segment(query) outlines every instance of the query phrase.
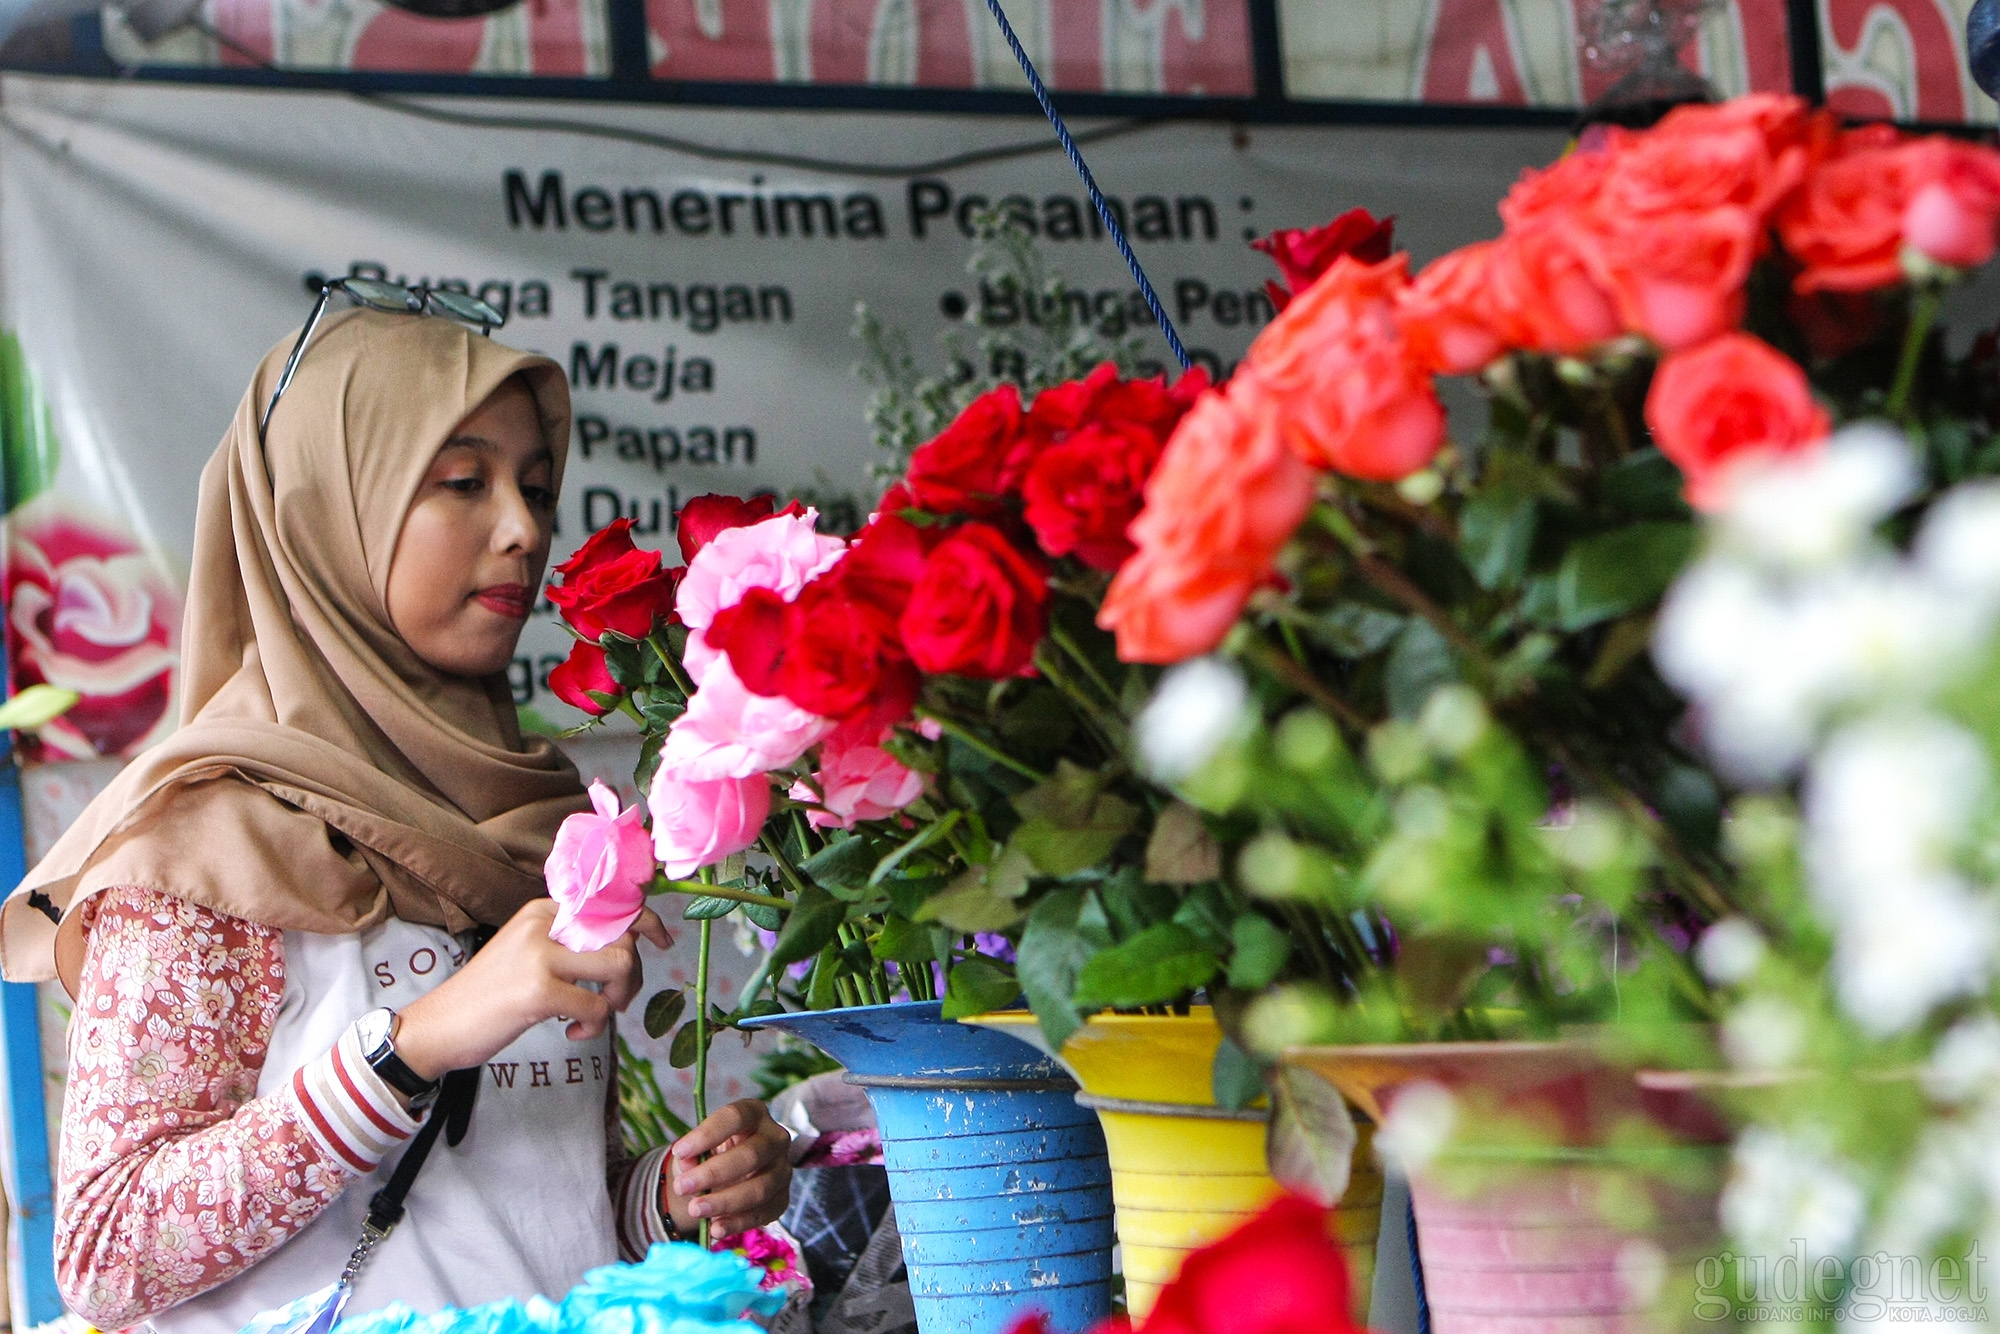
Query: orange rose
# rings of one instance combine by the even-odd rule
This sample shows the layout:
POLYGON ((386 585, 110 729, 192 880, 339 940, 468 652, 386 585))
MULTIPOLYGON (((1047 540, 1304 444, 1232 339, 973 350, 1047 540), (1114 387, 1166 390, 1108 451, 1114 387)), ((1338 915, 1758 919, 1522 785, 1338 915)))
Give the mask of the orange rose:
POLYGON ((1616 137, 1597 208, 1606 217, 1626 223, 1655 218, 1679 219, 1722 207, 1741 208, 1760 222, 1804 177, 1808 154, 1796 128, 1803 123, 1803 105, 1794 99, 1773 99, 1779 106, 1764 108, 1776 115, 1715 114, 1721 108, 1682 108, 1689 115, 1670 114, 1653 131, 1616 137), (1782 137, 1774 144, 1772 129, 1782 137))
POLYGON ((1913 142, 1904 151, 1912 158, 1911 193, 1902 218, 1904 244, 1939 264, 1959 268, 1970 268, 1987 262, 1996 250, 1996 223, 2000 223, 2000 155, 1988 147, 1939 137, 1913 142))
POLYGON ((1689 502, 1701 509, 1715 509, 1725 497, 1727 475, 1732 465, 1747 455, 1796 452, 1823 440, 1832 427, 1827 413, 1815 402, 1803 369, 1767 344, 1749 334, 1731 333, 1666 358, 1655 373, 1644 411, 1655 445, 1683 471, 1689 502))
POLYGON ((1573 234, 1593 273, 1614 298, 1623 325, 1671 351, 1691 346, 1739 325, 1746 305, 1745 285, 1764 236, 1764 227, 1744 208, 1722 205, 1665 219, 1640 221, 1600 219, 1598 228, 1573 234))
POLYGON ((1895 285, 1903 280, 1900 257, 1904 212, 1912 192, 1914 160, 1904 150, 1899 136, 1883 127, 1870 127, 1841 135, 1830 158, 1817 166, 1777 216, 1778 234, 1788 253, 1802 267, 1793 284, 1801 295, 1820 291, 1857 292, 1895 285))
POLYGON ((1508 232, 1524 229, 1549 218, 1591 209, 1601 192, 1611 163, 1611 153, 1601 150, 1573 151, 1547 168, 1525 170, 1498 207, 1508 232))
POLYGON ((1552 219, 1503 236, 1491 261, 1489 292, 1498 328, 1510 346, 1557 354, 1577 354, 1624 331, 1612 299, 1591 272, 1579 243, 1578 230, 1552 219))
POLYGON ((1481 369, 1507 350, 1496 330, 1488 296, 1489 267, 1499 244, 1495 242, 1479 242, 1446 254, 1427 266, 1399 297, 1395 316, 1413 364, 1435 373, 1462 374, 1481 369))
POLYGON ((1259 335, 1249 350, 1247 364, 1256 369, 1258 390, 1272 398, 1286 441, 1306 463, 1367 480, 1394 481, 1424 466, 1444 442, 1444 415, 1427 372, 1412 364, 1394 319, 1394 302, 1408 286, 1405 255, 1371 265, 1343 256, 1259 335))
POLYGON ((1137 548, 1114 577, 1097 622, 1117 636, 1119 657, 1128 662, 1172 663, 1211 650, 1223 640, 1252 593, 1269 577, 1272 561, 1311 509, 1317 477, 1281 440, 1276 427, 1278 408, 1254 369, 1240 370, 1228 393, 1209 391, 1179 424, 1145 489, 1146 507, 1127 531, 1137 548))

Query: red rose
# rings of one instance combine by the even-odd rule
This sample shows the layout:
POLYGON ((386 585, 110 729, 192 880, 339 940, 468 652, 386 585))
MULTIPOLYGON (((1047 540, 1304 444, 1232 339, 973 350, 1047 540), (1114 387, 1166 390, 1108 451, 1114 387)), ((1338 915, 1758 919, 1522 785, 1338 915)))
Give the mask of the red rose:
POLYGON ((899 617, 922 570, 927 553, 943 535, 938 528, 921 528, 885 509, 855 537, 832 570, 821 577, 839 579, 848 598, 867 604, 893 618, 899 617))
POLYGON ((774 697, 783 693, 778 683, 786 648, 786 615, 788 604, 773 590, 753 586, 732 606, 718 610, 703 636, 709 647, 727 655, 738 679, 752 694, 774 697))
POLYGON ((1041 572, 996 529, 980 522, 960 526, 932 552, 900 618, 901 635, 913 661, 925 672, 997 679, 1018 675, 1030 663, 1045 626, 1046 583, 1041 572))
POLYGON ((1488 299, 1488 268, 1499 243, 1479 242, 1447 254, 1427 266, 1397 299, 1396 317, 1413 364, 1438 374, 1463 374, 1480 370, 1507 350, 1495 328, 1495 318, 1488 299))
POLYGON ((1271 258, 1281 271, 1284 283, 1266 282, 1266 290, 1279 312, 1299 293, 1316 281, 1340 257, 1347 254, 1364 264, 1376 264, 1388 258, 1393 248, 1394 217, 1376 219, 1365 209, 1355 208, 1319 227, 1307 229, 1281 229, 1250 244, 1271 258))
POLYGON ((1104 362, 1083 379, 1054 386, 1038 394, 1024 416, 1024 428, 1006 464, 1009 486, 1021 485, 1043 451, 1065 442, 1072 434, 1092 423, 1139 428, 1156 436, 1161 446, 1209 383, 1206 373, 1198 368, 1185 373, 1170 387, 1162 376, 1143 380, 1119 380, 1114 364, 1104 362))
POLYGON ((1512 347, 1565 355, 1580 353, 1623 332, 1614 303, 1587 266, 1574 228, 1554 219, 1504 235, 1491 259, 1489 297, 1500 332, 1512 347))
POLYGON ((921 683, 901 640, 896 619, 866 603, 850 600, 840 580, 823 578, 808 585, 786 611, 784 619, 785 650, 778 680, 780 694, 822 717, 846 719, 865 714, 887 725, 907 716, 921 683))
POLYGON ((1780 130, 1777 141, 1760 125, 1727 118, 1670 115, 1651 131, 1619 135, 1613 142, 1611 158, 1595 208, 1599 214, 1628 223, 1657 219, 1679 220, 1717 208, 1742 208, 1758 223, 1802 180, 1807 166, 1806 148, 1787 130, 1780 130))
POLYGON ((1287 1194, 1232 1232, 1186 1257, 1176 1277, 1162 1289, 1142 1325, 1145 1334, 1353 1334, 1351 1311, 1346 1257, 1334 1237, 1331 1212, 1303 1198, 1287 1194))
POLYGON ((1117 379, 1117 369, 1114 363, 1106 362, 1096 366, 1085 378, 1053 386, 1038 393, 1026 411, 1025 419, 1028 430, 1047 443, 1058 440, 1079 427, 1093 413, 1098 401, 1117 379))
POLYGON ((660 553, 635 547, 630 539, 631 520, 621 519, 592 535, 571 559, 556 568, 563 582, 548 589, 549 600, 558 607, 565 621, 585 640, 596 642, 607 629, 636 640, 650 635, 657 623, 673 623, 675 594, 683 568, 662 569, 660 553))
POLYGON ((1164 441, 1147 429, 1129 424, 1109 422, 1087 426, 1039 456, 1022 484, 1026 519, 1043 551, 1052 556, 1075 554, 1084 564, 1099 570, 1115 570, 1134 549, 1124 530, 1141 509, 1141 491, 1164 447, 1164 441))
POLYGON ((1667 357, 1657 370, 1646 400, 1645 415, 1656 445, 1684 472, 1689 502, 1702 509, 1715 508, 1724 498, 1723 483, 1730 466, 1747 455, 1795 452, 1821 441, 1832 427, 1827 413, 1814 401, 1805 374, 1798 365, 1752 335, 1737 333, 1721 336, 1697 348, 1667 357))
POLYGON ((615 700, 624 693, 610 675, 603 651, 594 644, 580 641, 573 645, 569 657, 550 672, 548 686, 559 699, 593 716, 602 716, 615 707, 615 700), (594 698, 590 692, 611 698, 611 704, 594 698))
POLYGON ((720 494, 708 494, 689 499, 676 517, 676 534, 684 561, 692 561, 697 552, 718 533, 727 529, 755 524, 778 513, 801 515, 805 512, 800 502, 793 501, 782 511, 777 511, 775 497, 765 494, 743 498, 720 494))
POLYGON ((999 511, 1012 480, 1007 475, 1008 459, 1021 428, 1022 416, 1018 393, 1012 385, 1004 385, 975 399, 938 436, 916 449, 903 482, 915 506, 936 514, 991 515, 999 511))

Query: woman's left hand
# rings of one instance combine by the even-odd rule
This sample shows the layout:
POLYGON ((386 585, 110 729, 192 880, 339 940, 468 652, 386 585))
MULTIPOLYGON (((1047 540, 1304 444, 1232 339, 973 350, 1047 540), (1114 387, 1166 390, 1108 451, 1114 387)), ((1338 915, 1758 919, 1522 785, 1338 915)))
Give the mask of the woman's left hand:
POLYGON ((792 1170, 788 1156, 791 1134, 772 1119, 764 1102, 745 1098, 717 1110, 673 1144, 667 1166, 669 1200, 675 1228, 692 1237, 700 1221, 708 1219, 721 1235, 737 1233, 777 1220, 788 1204, 792 1170))

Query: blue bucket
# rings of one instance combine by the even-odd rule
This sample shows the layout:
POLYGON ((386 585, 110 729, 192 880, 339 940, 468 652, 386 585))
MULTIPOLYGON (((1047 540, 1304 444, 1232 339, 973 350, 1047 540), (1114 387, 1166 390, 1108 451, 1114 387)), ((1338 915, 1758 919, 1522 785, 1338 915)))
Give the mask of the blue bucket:
POLYGON ((1113 1206, 1104 1140, 1095 1114, 1075 1105, 1073 1084, 1057 1062, 1004 1034, 943 1020, 939 1001, 769 1016, 745 1021, 743 1026, 779 1028, 810 1041, 846 1067, 851 1080, 865 1087, 876 1112, 921 1334, 999 1334, 1028 1311, 1045 1311, 1058 1334, 1080 1334, 1110 1313, 1113 1206))

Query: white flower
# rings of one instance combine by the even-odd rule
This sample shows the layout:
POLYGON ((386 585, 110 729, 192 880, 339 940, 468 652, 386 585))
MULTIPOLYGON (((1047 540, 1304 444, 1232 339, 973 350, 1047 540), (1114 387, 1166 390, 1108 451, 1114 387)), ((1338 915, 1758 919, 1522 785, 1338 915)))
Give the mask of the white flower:
POLYGON ((1247 724, 1248 690, 1237 668, 1212 656, 1181 663, 1163 676, 1154 695, 1135 721, 1135 737, 1142 764, 1151 777, 1167 783, 1177 783, 1195 774, 1247 724))
POLYGON ((1880 424, 1860 424, 1837 433, 1818 451, 1747 457, 1733 472, 1727 508, 1718 517, 1716 536, 1724 546, 1771 565, 1795 570, 1823 567, 1843 559, 1871 540, 1873 527, 1914 493, 1918 478, 1907 441, 1880 424))
POLYGON ((1421 1173, 1448 1145, 1455 1131, 1458 1117, 1457 1101, 1448 1089, 1431 1081, 1420 1081, 1397 1093, 1375 1136, 1374 1144, 1381 1161, 1407 1174, 1421 1173))
POLYGON ((1972 599, 1988 609, 2000 602, 2000 482, 1990 479, 1961 484, 1938 500, 1925 519, 1914 548, 1918 566, 1926 576, 1944 590, 1972 599))
POLYGON ((1924 1088, 1933 1098, 1950 1103, 1965 1103, 1982 1094, 1996 1091, 1996 1080, 2000 1080, 2000 1019, 1989 1013, 1983 1012, 1957 1023, 1937 1041, 1923 1075, 1924 1088))
POLYGON ((1752 977, 1763 960, 1767 951, 1765 940, 1757 928, 1743 917, 1729 917, 1715 923, 1701 937, 1696 947, 1696 959, 1705 977, 1713 983, 1724 986, 1739 985, 1752 977))
POLYGON ((1996 935, 1992 901, 1971 891, 1959 878, 1942 873, 1908 878, 1879 886, 1878 895, 1850 905, 1839 921, 1833 967, 1837 996, 1858 1025, 1875 1036, 1888 1036, 1913 1028, 1939 1003, 1982 990, 1989 975, 1996 935))
POLYGON ((1760 995, 1750 998, 1730 1012, 1723 1025, 1721 1042, 1725 1053, 1736 1068, 1755 1071, 1777 1070, 1793 1065, 1803 1050, 1806 1034, 1805 1019, 1795 1006, 1777 997, 1760 995))
POLYGON ((1863 901, 1884 902, 1893 897, 1899 884, 1948 868, 1967 835, 1968 823, 1990 787, 1989 768, 1979 741, 1963 729, 1929 713, 1908 713, 1867 718, 1837 731, 1814 760, 1806 786, 1806 857, 1813 887, 1821 902, 1837 914, 1863 901))
POLYGON ((1852 1170, 1821 1142, 1763 1127, 1746 1128, 1734 1147, 1730 1177, 1721 1199, 1720 1219, 1746 1254, 1777 1255, 1790 1250, 1795 1241, 1804 1241, 1807 1255, 1841 1257, 1849 1253, 1866 1218, 1868 1201, 1852 1170))

